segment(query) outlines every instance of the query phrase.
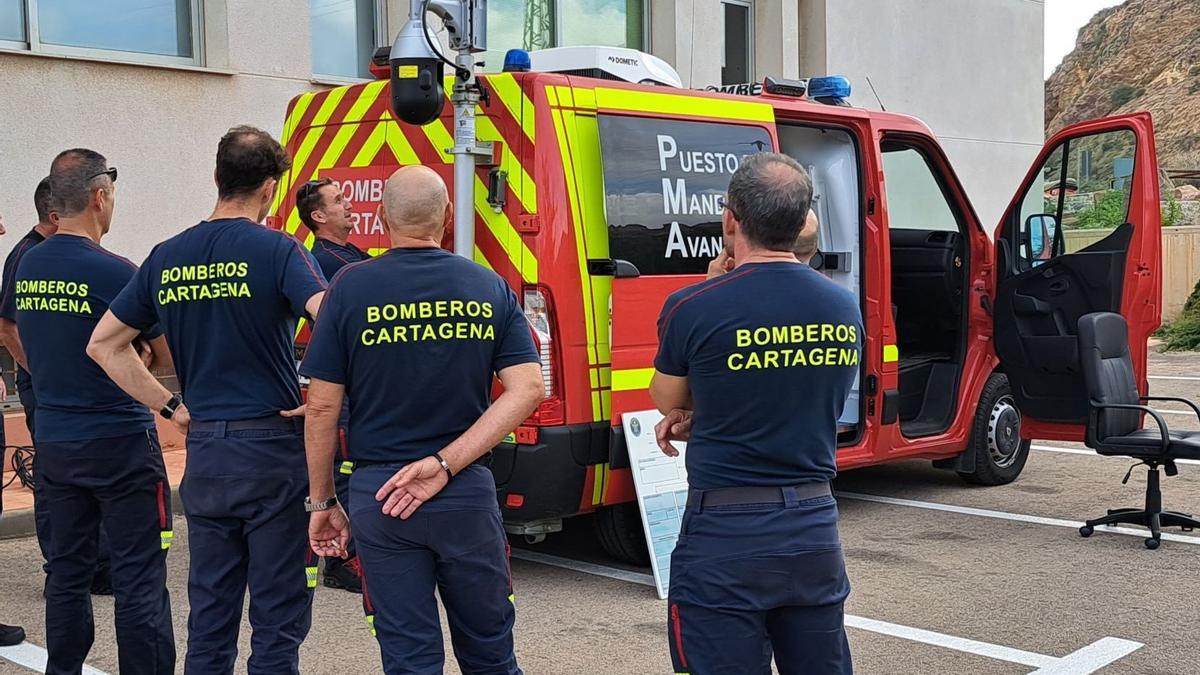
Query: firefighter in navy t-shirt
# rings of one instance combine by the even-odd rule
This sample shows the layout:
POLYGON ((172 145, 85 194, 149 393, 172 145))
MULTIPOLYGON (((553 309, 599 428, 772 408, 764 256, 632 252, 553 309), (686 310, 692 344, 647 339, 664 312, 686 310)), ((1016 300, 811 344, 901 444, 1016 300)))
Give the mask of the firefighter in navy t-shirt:
POLYGON ((133 396, 188 429, 186 470, 180 491, 188 526, 190 616, 186 674, 232 673, 245 594, 250 589, 251 654, 247 665, 249 674, 299 673, 299 647, 310 629, 312 592, 317 582, 317 565, 305 539, 307 483, 304 458, 301 399, 293 352, 297 318, 316 315, 326 284, 311 255, 291 236, 261 226, 281 177, 291 164, 284 150, 267 133, 251 127, 236 127, 221 139, 215 160, 218 203, 211 217, 156 246, 131 282, 114 301, 95 332, 90 351, 114 381, 133 396), (186 406, 166 390, 130 355, 127 345, 135 334, 157 323, 165 330, 186 406))
MULTIPOLYGON (((51 179, 60 214, 58 234, 24 254, 13 279, 17 325, 24 344, 38 404, 38 478, 51 525, 49 572, 46 595, 47 672, 79 672, 91 647, 94 634, 89 589, 96 564, 101 523, 109 536, 120 672, 165 675, 175 672, 175 645, 166 580, 166 555, 171 539, 170 490, 152 414, 143 405, 122 391, 86 353, 90 335, 109 305, 136 272, 136 266, 99 246, 112 220, 116 173, 98 153, 78 148, 59 155, 51 179)), ((165 341, 151 324, 142 335, 152 343, 160 361, 170 362, 165 341)))
MULTIPOLYGON (((341 268, 349 264, 366 260, 369 256, 348 240, 353 228, 351 203, 331 179, 309 181, 299 188, 296 194, 296 206, 300 219, 316 238, 311 249, 326 279, 332 279, 341 268)), ((324 560, 323 582, 325 586, 361 593, 361 567, 357 558, 353 535, 346 548, 347 558, 329 557, 324 560)), ((349 478, 354 468, 347 455, 349 407, 347 398, 338 421, 339 440, 334 471, 335 493, 342 504, 349 504, 349 478)))
POLYGON ((669 441, 688 440, 686 460, 690 492, 678 542, 672 556, 668 635, 676 673, 769 673, 771 652, 781 673, 851 673, 852 665, 843 625, 843 603, 849 591, 837 528, 837 511, 829 483, 836 473, 836 424, 859 367, 862 336, 861 314, 855 297, 796 259, 793 248, 810 207, 812 185, 803 168, 790 158, 770 153, 746 157, 730 182, 722 230, 737 266, 733 271, 672 294, 659 317, 659 347, 650 394, 665 417, 655 430, 665 453, 678 454, 669 441))
MULTIPOLYGON (((53 236, 57 229, 49 176, 40 181, 34 192, 34 205, 39 221, 13 248, 4 262, 2 287, 0 287, 0 336, 16 363, 16 388, 25 416, 25 423, 33 445, 36 449, 36 413, 37 403, 30 376, 26 366, 26 355, 16 325, 16 312, 14 282, 16 271, 23 257, 36 246, 53 236)), ((34 508, 36 532, 43 559, 48 561, 51 528, 44 500, 40 499, 42 483, 34 482, 34 508)), ((108 544, 102 527, 98 560, 91 591, 97 594, 111 594, 111 583, 108 561, 108 544)), ((48 563, 42 568, 48 572, 48 563)), ((56 163, 64 158, 60 156, 56 163)), ((34 463, 38 461, 35 454, 34 463)))
POLYGON ((446 608, 456 657, 464 673, 519 673, 513 646, 514 607, 506 556, 506 543, 491 472, 478 461, 530 414, 544 395, 540 366, 530 327, 510 287, 495 273, 438 247, 452 214, 444 183, 430 168, 413 165, 396 171, 385 187, 384 214, 393 248, 374 259, 344 268, 333 281, 300 372, 311 379, 306 433, 311 502, 319 506, 310 523, 310 543, 320 555, 338 554, 348 534, 346 516, 333 494, 331 471, 337 419, 344 393, 350 399, 350 459, 356 463, 351 480, 350 517, 364 571, 364 605, 380 646, 385 673, 441 673, 444 659, 435 587, 446 608), (504 394, 490 402, 494 374, 504 386, 504 394))

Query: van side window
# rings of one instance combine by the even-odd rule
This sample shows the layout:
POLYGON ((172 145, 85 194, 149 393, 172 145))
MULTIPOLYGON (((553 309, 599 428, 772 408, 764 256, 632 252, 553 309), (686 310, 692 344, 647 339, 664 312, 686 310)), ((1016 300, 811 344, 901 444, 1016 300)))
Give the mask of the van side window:
POLYGON ((884 143, 882 150, 889 228, 930 231, 960 231, 959 220, 926 158, 915 148, 892 143, 884 143))
POLYGON ((611 259, 631 262, 642 275, 705 274, 709 261, 719 254, 723 245, 721 227, 727 184, 745 156, 774 149, 771 138, 764 127, 744 125, 600 115, 599 126, 611 259))
POLYGON ((1017 272, 1028 270, 1067 252, 1075 251, 1095 241, 1098 237, 1079 236, 1067 237, 1071 230, 1110 230, 1127 222, 1134 173, 1136 137, 1131 130, 1119 130, 1069 139, 1053 149, 1027 187, 1020 203, 1019 221, 1011 224, 1007 231, 1016 233, 1014 264, 1017 272))

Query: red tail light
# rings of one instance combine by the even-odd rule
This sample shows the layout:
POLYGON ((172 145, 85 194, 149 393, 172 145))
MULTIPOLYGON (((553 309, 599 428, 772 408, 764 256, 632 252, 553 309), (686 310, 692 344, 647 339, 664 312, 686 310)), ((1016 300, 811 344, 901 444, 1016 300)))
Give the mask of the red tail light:
POLYGON ((525 314, 533 330, 536 345, 540 356, 545 399, 538 407, 530 419, 533 424, 541 426, 563 424, 565 420, 564 415, 561 388, 561 353, 553 301, 548 289, 541 285, 524 287, 523 302, 525 314))

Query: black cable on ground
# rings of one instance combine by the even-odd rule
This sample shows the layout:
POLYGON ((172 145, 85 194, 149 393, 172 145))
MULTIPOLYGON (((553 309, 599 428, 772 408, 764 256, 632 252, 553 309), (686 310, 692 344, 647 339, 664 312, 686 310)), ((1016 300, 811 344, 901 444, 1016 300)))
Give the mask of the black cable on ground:
POLYGON ((13 454, 11 463, 14 474, 1 488, 8 488, 14 481, 19 480, 22 485, 30 490, 34 489, 35 481, 33 469, 34 448, 29 446, 7 446, 4 450, 13 449, 13 454))

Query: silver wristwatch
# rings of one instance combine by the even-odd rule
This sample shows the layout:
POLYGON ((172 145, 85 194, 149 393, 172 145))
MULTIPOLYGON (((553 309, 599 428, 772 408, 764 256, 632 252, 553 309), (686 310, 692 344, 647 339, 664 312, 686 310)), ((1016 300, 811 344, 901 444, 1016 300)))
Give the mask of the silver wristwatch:
POLYGON ((338 504, 337 496, 334 496, 322 502, 313 503, 309 497, 304 498, 304 505, 305 511, 310 513, 313 512, 329 510, 338 504))

